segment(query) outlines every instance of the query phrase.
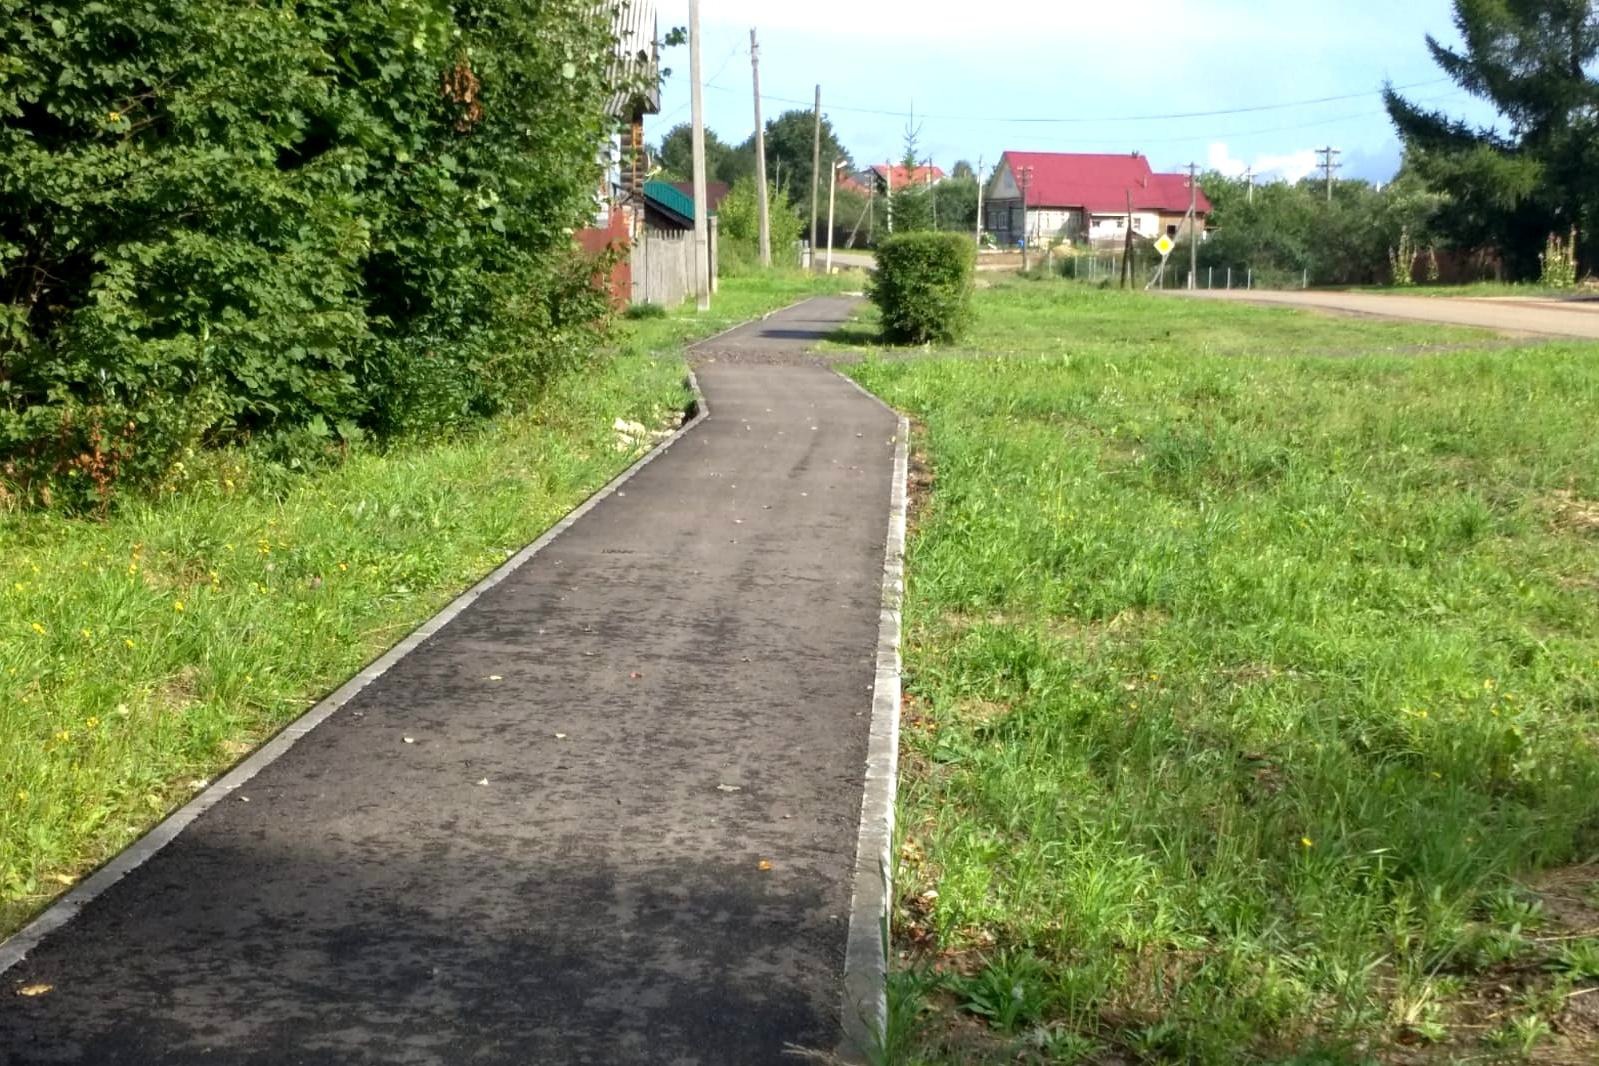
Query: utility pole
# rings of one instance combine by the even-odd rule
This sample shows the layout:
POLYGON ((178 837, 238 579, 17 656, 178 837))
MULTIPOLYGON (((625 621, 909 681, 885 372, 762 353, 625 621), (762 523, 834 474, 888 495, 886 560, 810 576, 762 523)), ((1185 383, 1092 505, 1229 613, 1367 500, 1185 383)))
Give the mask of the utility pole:
POLYGON ((810 184, 811 222, 810 231, 811 269, 814 270, 817 243, 818 211, 818 191, 820 160, 821 122, 821 87, 818 83, 815 92, 814 127, 813 148, 813 165, 810 184))
POLYGON ((1252 205, 1253 201, 1254 181, 1254 177, 1252 165, 1246 167, 1247 202, 1252 205))
POLYGON ((759 261, 762 267, 768 268, 772 265, 767 177, 759 73, 759 50, 756 28, 750 30, 754 106, 756 163, 756 173, 758 188, 759 261))
POLYGON ((1192 290, 1197 288, 1197 249, 1198 245, 1197 228, 1197 199, 1198 191, 1197 178, 1198 168, 1196 163, 1190 163, 1189 168, 1190 204, 1188 219, 1190 251, 1190 269, 1187 288, 1192 290))
POLYGON ((830 275, 832 271, 833 259, 837 173, 843 162, 835 158, 830 167, 829 200, 829 207, 827 219, 827 247, 825 263, 825 272, 830 275))
POLYGON ((702 312, 710 309, 711 301, 709 272, 710 258, 706 177, 705 132, 704 128, 701 47, 700 0, 689 0, 692 124, 692 163, 694 192, 695 287, 698 309, 702 312))
POLYGON ((869 176, 867 214, 866 218, 868 231, 868 245, 875 245, 875 208, 876 182, 875 176, 869 168, 867 172, 869 176))
POLYGON ((1017 177, 1021 196, 1022 263, 1022 272, 1026 273, 1029 268, 1028 255, 1029 236, 1028 231, 1028 190, 1031 183, 1033 168, 1029 166, 1024 166, 1018 169, 1017 177))
POLYGON ((1341 163, 1336 162, 1337 157, 1341 155, 1341 150, 1329 146, 1316 151, 1321 158, 1320 166, 1325 172, 1327 202, 1331 203, 1333 194, 1334 174, 1343 167, 1341 163))
POLYGON ((975 176, 977 183, 977 207, 976 230, 976 241, 980 249, 983 230, 983 183, 982 176, 984 164, 984 159, 980 155, 975 176))
POLYGON ((890 159, 885 166, 885 200, 886 222, 888 232, 891 236, 894 231, 893 218, 892 183, 894 163, 890 159))
POLYGON ((1133 203, 1130 188, 1126 192, 1126 203, 1127 211, 1120 287, 1126 289, 1129 285, 1134 246, 1133 223, 1133 203))

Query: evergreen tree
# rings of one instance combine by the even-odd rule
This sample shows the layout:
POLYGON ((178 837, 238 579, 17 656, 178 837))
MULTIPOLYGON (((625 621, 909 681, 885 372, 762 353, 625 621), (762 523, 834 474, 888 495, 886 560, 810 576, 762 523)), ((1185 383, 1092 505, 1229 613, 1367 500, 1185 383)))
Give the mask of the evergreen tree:
POLYGON ((935 229, 935 205, 929 186, 914 180, 917 168, 921 163, 917 156, 919 128, 907 125, 905 136, 905 148, 901 163, 908 181, 904 186, 894 189, 892 195, 892 213, 894 232, 901 233, 935 229))
POLYGON ((1535 277, 1546 236, 1578 226, 1583 232, 1584 263, 1591 265, 1599 248, 1589 230, 1599 224, 1599 82, 1593 75, 1599 52, 1599 17, 1592 0, 1454 0, 1454 22, 1465 44, 1457 52, 1429 35, 1427 45, 1440 68, 1463 89, 1493 105, 1508 123, 1508 130, 1482 129, 1404 99, 1390 87, 1384 92, 1388 111, 1405 143, 1409 167, 1447 198, 1435 222, 1441 232, 1462 247, 1492 245, 1500 250, 1513 277, 1535 277))

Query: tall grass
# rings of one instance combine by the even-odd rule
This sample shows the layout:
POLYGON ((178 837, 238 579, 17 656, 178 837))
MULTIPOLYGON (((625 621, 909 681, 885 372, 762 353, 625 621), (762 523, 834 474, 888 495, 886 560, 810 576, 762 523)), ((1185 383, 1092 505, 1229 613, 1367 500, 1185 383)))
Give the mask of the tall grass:
POLYGON ((1570 962, 1570 950, 1599 951, 1599 861, 1599 349, 1570 345, 1479 352, 1470 333, 1020 283, 979 292, 979 329, 961 358, 872 358, 852 371, 862 383, 916 418, 933 481, 909 548, 908 692, 897 941, 910 951, 897 1016, 932 1011, 896 1048, 897 1061, 1013 1061, 1018 1053, 1056 1061, 1182 1063, 1432 1061, 1535 1050, 1540 1062, 1593 1062, 1599 1016, 1582 1013, 1598 975, 1570 962), (1446 354, 1382 354, 1431 346, 1468 348, 1446 354))

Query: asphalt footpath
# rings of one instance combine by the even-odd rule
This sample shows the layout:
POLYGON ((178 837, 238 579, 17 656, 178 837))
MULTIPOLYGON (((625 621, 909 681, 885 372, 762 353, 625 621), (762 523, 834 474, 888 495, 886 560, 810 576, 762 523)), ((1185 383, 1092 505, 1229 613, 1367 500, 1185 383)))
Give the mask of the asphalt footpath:
POLYGON ((698 351, 698 375, 711 415, 289 749, 0 976, 0 1064, 318 1064, 769 1063, 795 1048, 831 1050, 839 1040, 842 970, 861 806, 897 423, 889 412, 802 353, 849 314, 848 300, 815 300, 716 340, 698 351))

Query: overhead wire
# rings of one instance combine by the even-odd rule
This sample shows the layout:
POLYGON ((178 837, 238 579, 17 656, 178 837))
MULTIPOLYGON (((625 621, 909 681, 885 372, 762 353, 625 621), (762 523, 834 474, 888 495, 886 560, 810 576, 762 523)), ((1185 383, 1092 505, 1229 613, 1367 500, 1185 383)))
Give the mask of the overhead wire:
MULTIPOLYGON (((1061 125, 1121 122, 1172 121, 1267 112, 1370 97, 1378 94, 1379 90, 1374 90, 1217 110, 1114 116, 1030 116, 917 114, 920 119, 943 122, 971 122, 1017 124, 1054 124, 1061 125)), ((903 118, 906 111, 846 104, 829 103, 826 110, 832 111, 903 118)), ((762 101, 809 107, 812 102, 763 92, 762 101)), ((1442 77, 1392 87, 1397 91, 1430 87, 1450 80, 1442 77)), ((737 91, 709 85, 721 91, 737 91)))

